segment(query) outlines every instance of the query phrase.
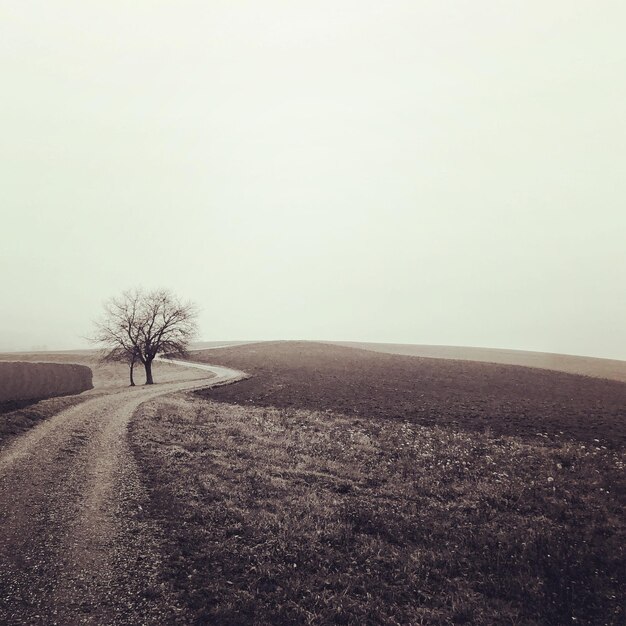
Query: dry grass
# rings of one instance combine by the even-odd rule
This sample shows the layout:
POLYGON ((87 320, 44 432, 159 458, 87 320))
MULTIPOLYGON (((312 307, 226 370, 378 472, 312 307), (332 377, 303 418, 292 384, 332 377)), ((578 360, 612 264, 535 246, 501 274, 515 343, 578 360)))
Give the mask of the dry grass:
POLYGON ((181 395, 142 406, 132 426, 132 439, 152 493, 151 514, 165 526, 170 542, 166 573, 199 624, 596 624, 624 624, 623 593, 625 586, 624 453, 572 441, 546 446, 533 441, 417 425, 402 419, 390 420, 371 414, 352 417, 335 412, 234 406, 181 395))
POLYGON ((51 398, 36 402, 25 401, 24 403, 15 402, 6 404, 0 407, 0 450, 13 439, 43 421, 64 410, 80 404, 92 396, 81 394, 51 398), (3 415, 1 412, 2 407, 7 411, 3 415))

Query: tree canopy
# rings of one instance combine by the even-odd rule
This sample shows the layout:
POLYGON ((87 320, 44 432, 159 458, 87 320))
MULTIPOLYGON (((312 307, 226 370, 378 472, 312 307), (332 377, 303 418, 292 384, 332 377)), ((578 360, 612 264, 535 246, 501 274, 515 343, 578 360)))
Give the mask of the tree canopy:
POLYGON ((171 353, 185 356, 189 343, 197 333, 197 308, 192 302, 183 302, 169 290, 162 289, 145 292, 140 289, 124 291, 120 296, 111 298, 104 304, 104 315, 102 321, 96 323, 96 332, 94 340, 106 348, 106 359, 128 362, 131 373, 131 386, 133 383, 132 372, 134 364, 138 361, 143 364, 146 374, 146 384, 153 384, 152 363, 158 353, 171 353))

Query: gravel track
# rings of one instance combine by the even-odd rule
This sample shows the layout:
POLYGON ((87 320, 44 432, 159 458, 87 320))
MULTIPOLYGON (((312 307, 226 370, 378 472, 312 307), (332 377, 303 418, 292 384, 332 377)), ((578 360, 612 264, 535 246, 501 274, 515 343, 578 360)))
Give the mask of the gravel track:
POLYGON ((127 428, 134 412, 141 404, 163 394, 230 383, 245 377, 243 373, 229 368, 201 365, 196 367, 212 373, 213 378, 126 389, 103 394, 59 413, 17 439, 0 453, 0 623, 14 625, 54 625, 95 624, 99 625, 182 624, 186 622, 184 613, 172 600, 168 589, 159 579, 161 531, 143 513, 147 496, 127 440, 127 428))

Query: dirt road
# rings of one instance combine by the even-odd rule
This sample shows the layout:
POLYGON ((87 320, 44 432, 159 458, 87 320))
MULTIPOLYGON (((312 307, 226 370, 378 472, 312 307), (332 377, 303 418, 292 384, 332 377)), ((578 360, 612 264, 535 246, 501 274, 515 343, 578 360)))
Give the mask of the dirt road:
POLYGON ((160 531, 143 516, 146 495, 127 441, 127 427, 134 411, 140 404, 163 394, 233 382, 245 376, 242 372, 222 367, 195 365, 215 375, 206 381, 194 380, 106 392, 58 414, 17 439, 0 454, 0 623, 14 625, 57 625, 94 624, 101 625, 170 624, 185 623, 184 613, 171 601, 169 590, 159 581, 160 531))

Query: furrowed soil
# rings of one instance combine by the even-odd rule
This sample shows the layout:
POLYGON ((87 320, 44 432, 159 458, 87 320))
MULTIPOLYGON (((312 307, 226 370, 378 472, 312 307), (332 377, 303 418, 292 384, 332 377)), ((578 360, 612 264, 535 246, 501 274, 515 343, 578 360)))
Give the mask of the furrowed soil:
POLYGON ((161 398, 141 406, 131 424, 131 442, 150 495, 149 515, 160 525, 166 538, 162 575, 194 624, 605 624, 625 623, 626 556, 624 417, 626 384, 534 369, 388 355, 314 343, 274 342, 194 353, 194 359, 244 370, 254 377, 231 386, 161 398))
POLYGON ((489 363, 423 358, 385 354, 333 345, 304 342, 272 342, 193 353, 193 360, 224 365, 248 372, 253 377, 233 387, 224 387, 202 392, 205 397, 220 401, 252 405, 339 411, 346 414, 399 419, 422 425, 450 426, 456 429, 482 432, 486 430, 505 435, 548 438, 553 441, 572 439, 587 442, 598 440, 607 447, 622 449, 626 443, 626 383, 539 369, 489 363))
POLYGON ((331 342, 329 343, 384 353, 423 357, 486 362, 533 367, 626 382, 626 361, 603 358, 526 351, 484 348, 428 345, 351 342, 331 342))

